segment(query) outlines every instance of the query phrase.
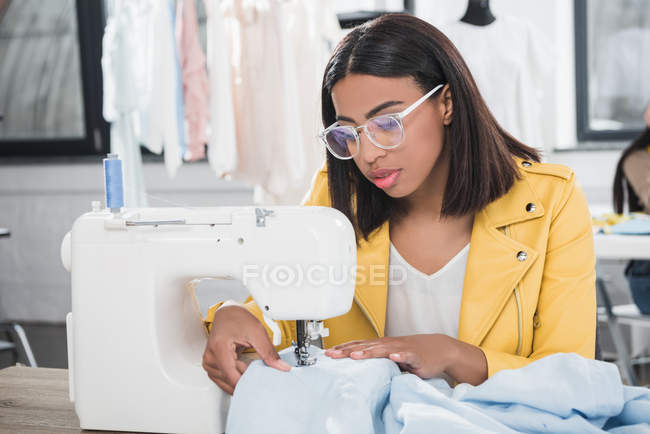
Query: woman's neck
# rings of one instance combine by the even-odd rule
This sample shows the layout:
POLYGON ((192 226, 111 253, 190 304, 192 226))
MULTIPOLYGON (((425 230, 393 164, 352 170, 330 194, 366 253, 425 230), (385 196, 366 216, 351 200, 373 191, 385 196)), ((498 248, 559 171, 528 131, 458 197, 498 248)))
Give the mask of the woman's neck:
POLYGON ((438 220, 440 219, 445 189, 449 171, 449 153, 443 149, 429 175, 419 187, 412 193, 404 199, 406 203, 408 215, 414 217, 419 216, 421 217, 426 216, 438 220))
POLYGON ((474 214, 441 218, 441 213, 444 194, 449 172, 449 152, 443 151, 440 155, 429 176, 416 191, 404 198, 406 205, 406 213, 395 219, 392 229, 397 230, 406 226, 410 227, 414 225, 420 228, 427 228, 428 232, 437 227, 436 231, 441 230, 440 237, 450 240, 464 239, 463 243, 468 243, 472 232, 474 218, 474 214))

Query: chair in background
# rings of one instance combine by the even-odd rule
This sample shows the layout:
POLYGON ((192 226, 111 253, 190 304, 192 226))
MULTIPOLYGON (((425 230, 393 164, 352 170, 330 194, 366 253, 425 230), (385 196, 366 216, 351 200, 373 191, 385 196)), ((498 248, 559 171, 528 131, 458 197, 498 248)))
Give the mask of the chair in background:
POLYGON ((650 315, 645 315, 640 312, 636 304, 612 305, 606 286, 602 278, 596 278, 596 288, 604 305, 598 308, 598 318, 599 322, 607 322, 615 347, 618 359, 619 366, 630 385, 638 386, 639 382, 634 371, 633 366, 643 364, 650 363, 650 357, 645 357, 631 358, 620 325, 623 324, 646 327, 650 327, 650 315))
MULTIPOLYGON (((16 360, 19 360, 22 355, 25 359, 30 367, 38 367, 25 332, 22 326, 14 322, 0 322, 0 331, 5 333, 8 335, 10 340, 0 340, 0 352, 9 351, 13 352, 16 360)), ((0 228, 0 238, 5 238, 10 236, 10 231, 4 228, 0 228)))

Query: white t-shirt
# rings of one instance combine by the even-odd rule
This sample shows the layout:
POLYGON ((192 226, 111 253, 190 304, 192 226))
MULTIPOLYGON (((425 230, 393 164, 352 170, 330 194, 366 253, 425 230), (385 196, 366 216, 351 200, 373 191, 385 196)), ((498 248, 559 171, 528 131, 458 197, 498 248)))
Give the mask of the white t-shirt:
POLYGON ((428 275, 416 269, 403 258, 391 242, 390 247, 390 262, 385 336, 401 336, 417 334, 441 333, 457 339, 461 299, 465 272, 470 244, 469 243, 459 252, 443 267, 435 273, 428 275))

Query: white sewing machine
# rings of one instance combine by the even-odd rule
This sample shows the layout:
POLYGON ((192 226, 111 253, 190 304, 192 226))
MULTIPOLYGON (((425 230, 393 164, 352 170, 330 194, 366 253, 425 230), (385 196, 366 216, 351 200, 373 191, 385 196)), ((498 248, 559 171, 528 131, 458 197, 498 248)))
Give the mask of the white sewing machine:
MULTIPOLYGON (((207 334, 192 291, 187 284, 195 278, 233 278, 241 280, 270 320, 322 320, 344 314, 350 309, 353 300, 356 259, 356 244, 352 225, 341 212, 327 207, 292 207, 144 208, 113 213, 94 202, 92 211, 78 218, 62 243, 62 261, 72 275, 72 310, 67 319, 70 396, 83 429, 192 433, 220 433, 224 431, 230 398, 210 380, 202 367, 202 356, 207 342, 207 334), (327 278, 330 269, 337 278, 327 278), (340 279, 343 271, 348 278, 340 279)), ((301 322, 310 326, 297 344, 298 349, 308 345, 311 332, 318 331, 317 323, 301 322)))

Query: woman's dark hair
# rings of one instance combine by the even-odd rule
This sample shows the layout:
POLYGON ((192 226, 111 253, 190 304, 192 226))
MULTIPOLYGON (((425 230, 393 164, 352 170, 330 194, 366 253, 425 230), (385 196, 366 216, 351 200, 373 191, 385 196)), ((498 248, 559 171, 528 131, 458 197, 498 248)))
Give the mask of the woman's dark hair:
POLYGON ((644 207, 640 200, 625 176, 623 168, 626 158, 632 153, 638 150, 650 146, 650 127, 649 127, 624 150, 617 164, 613 187, 613 193, 614 209, 616 213, 623 213, 624 209, 624 190, 627 190, 628 204, 628 212, 644 211, 644 207))
MULTIPOLYGON (((348 74, 363 74, 382 77, 411 77, 424 94, 439 84, 447 83, 450 89, 453 107, 453 121, 445 129, 443 149, 450 153, 450 168, 442 204, 441 217, 466 215, 478 211, 507 192, 519 175, 513 156, 536 161, 540 160, 536 150, 517 141, 500 126, 490 112, 481 96, 469 70, 456 48, 444 34, 423 20, 404 14, 388 14, 355 28, 339 43, 326 67, 322 85, 322 118, 325 128, 337 120, 331 94, 333 86, 348 74)), ((354 225, 356 232, 367 240, 370 233, 388 220, 401 217, 406 213, 405 202, 391 197, 366 179, 352 160, 340 160, 327 152, 329 191, 333 207, 344 213, 354 225)))

